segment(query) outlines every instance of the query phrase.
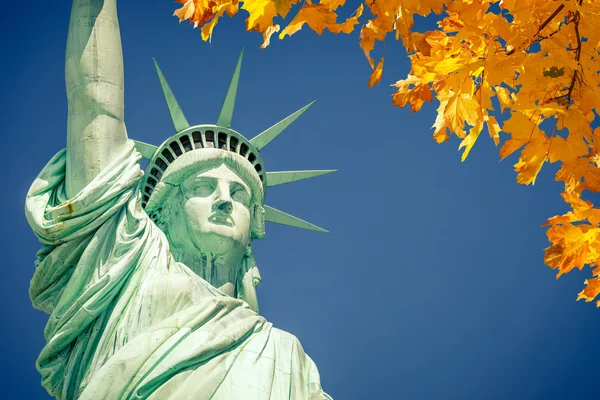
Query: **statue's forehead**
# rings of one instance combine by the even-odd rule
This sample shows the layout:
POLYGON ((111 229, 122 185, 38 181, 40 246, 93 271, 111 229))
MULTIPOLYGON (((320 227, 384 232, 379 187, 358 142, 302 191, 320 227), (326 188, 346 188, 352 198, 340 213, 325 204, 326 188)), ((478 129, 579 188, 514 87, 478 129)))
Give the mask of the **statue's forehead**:
POLYGON ((230 167, 223 163, 221 166, 214 168, 201 172, 193 174, 184 181, 184 185, 187 184, 193 183, 193 182, 205 179, 213 179, 229 183, 237 183, 241 185, 250 192, 250 189, 247 183, 234 171, 230 167))

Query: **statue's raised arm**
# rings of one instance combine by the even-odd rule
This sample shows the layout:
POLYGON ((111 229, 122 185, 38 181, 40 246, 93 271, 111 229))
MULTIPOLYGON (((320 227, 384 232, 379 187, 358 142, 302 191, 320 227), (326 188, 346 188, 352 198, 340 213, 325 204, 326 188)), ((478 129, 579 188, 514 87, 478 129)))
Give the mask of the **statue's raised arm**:
POLYGON ((65 73, 68 102, 68 116, 66 186, 67 196, 71 198, 90 182, 104 167, 121 154, 127 144, 127 136, 124 121, 124 78, 122 48, 115 0, 73 0, 67 44, 65 73))

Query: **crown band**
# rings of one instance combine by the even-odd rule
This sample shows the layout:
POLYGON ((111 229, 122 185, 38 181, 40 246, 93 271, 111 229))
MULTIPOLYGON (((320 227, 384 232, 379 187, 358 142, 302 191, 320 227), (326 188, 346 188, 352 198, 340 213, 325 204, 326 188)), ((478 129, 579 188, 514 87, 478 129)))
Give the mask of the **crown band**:
POLYGON ((258 175, 264 187, 266 187, 266 175, 262 159, 258 151, 247 139, 237 132, 231 129, 215 125, 196 125, 188 128, 170 137, 157 148, 149 162, 145 174, 145 180, 142 186, 143 190, 142 207, 145 208, 154 189, 171 163, 184 153, 194 150, 213 148, 236 153, 247 160, 252 166, 258 175))

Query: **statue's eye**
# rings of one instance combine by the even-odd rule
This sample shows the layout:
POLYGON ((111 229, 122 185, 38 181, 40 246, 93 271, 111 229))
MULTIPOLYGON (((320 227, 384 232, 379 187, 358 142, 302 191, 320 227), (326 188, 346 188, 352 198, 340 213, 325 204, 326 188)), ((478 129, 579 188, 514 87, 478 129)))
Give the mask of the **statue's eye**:
POLYGON ((195 181, 192 191, 192 195, 199 197, 207 197, 211 195, 214 191, 216 187, 216 183, 212 180, 201 180, 196 182, 195 181))
POLYGON ((249 207, 250 203, 250 196, 246 189, 240 186, 238 187, 233 187, 231 193, 231 198, 235 201, 240 203, 247 207, 249 207))

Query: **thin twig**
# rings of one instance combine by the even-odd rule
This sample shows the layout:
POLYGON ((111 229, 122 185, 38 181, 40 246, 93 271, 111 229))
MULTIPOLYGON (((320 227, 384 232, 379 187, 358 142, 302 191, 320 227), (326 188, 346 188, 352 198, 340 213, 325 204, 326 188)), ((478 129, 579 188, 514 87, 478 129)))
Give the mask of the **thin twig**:
MULTIPOLYGON (((565 8, 564 3, 561 3, 555 10, 547 19, 542 22, 537 31, 533 36, 533 40, 529 41, 529 39, 518 48, 526 47, 525 50, 526 52, 532 45, 550 37, 559 32, 561 28, 560 25, 557 30, 550 34, 545 36, 539 36, 544 28, 565 8)), ((506 55, 512 55, 517 49, 512 46, 508 45, 506 47, 507 50, 506 55)), ((569 19, 566 23, 567 24, 571 22, 569 19)))
MULTIPOLYGON (((543 36, 538 36, 536 40, 537 43, 541 42, 541 41, 549 38, 560 32, 560 28, 547 35, 543 36)), ((569 23, 571 21, 567 21, 565 25, 569 23)))
POLYGON ((541 32, 556 16, 564 7, 564 3, 561 3, 553 13, 541 24, 536 33, 533 37, 536 38, 541 32))
MULTIPOLYGON (((579 65, 580 60, 582 44, 580 35, 579 31, 580 13, 578 9, 574 15, 575 31, 577 42, 577 47, 574 49, 576 54, 575 59, 579 65)), ((580 78, 578 77, 579 73, 579 70, 575 70, 566 96, 566 107, 568 108, 571 102, 572 94, 575 84, 580 78)), ((579 3, 581 5, 582 0, 580 0, 579 3)))

